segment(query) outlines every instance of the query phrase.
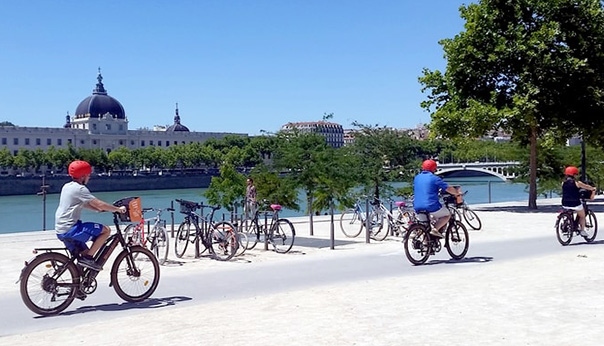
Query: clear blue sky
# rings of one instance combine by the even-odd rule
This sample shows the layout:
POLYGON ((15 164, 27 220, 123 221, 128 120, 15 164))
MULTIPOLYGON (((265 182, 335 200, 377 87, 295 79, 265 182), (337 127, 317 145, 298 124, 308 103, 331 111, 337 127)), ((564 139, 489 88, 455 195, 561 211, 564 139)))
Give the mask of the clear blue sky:
POLYGON ((417 80, 423 67, 443 70, 445 66, 440 39, 452 37, 464 29, 458 8, 472 1, 452 0, 209 0, 116 1, 54 0, 3 1, 0 14, 0 121, 9 121, 20 126, 61 127, 68 111, 72 116, 78 104, 93 92, 96 82, 97 68, 101 66, 104 85, 110 95, 120 101, 124 107, 132 129, 173 124, 175 102, 179 104, 181 122, 193 131, 234 132, 257 134, 262 130, 274 132, 287 122, 321 120, 324 113, 334 113, 333 120, 348 129, 353 121, 397 127, 412 127, 429 121, 429 114, 418 106, 425 97, 417 80))

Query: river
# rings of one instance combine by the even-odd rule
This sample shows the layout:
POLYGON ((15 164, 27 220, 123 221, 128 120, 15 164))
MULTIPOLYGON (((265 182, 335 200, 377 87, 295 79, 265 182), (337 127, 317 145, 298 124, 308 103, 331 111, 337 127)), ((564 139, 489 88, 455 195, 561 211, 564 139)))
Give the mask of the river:
MULTIPOLYGON (((36 231, 42 230, 44 225, 43 219, 44 209, 43 196, 31 195, 22 195, 18 196, 0 196, 0 234, 5 233, 36 231)), ((495 178, 490 180, 482 178, 464 178, 446 179, 450 184, 461 185, 463 191, 468 191, 465 201, 469 204, 523 200, 528 200, 528 192, 525 184, 503 182, 495 178)), ((92 193, 98 198, 110 202, 129 196, 140 196, 144 207, 167 208, 173 201, 178 211, 178 205, 173 199, 181 199, 208 202, 203 195, 205 189, 174 189, 166 190, 123 191, 92 193)), ((54 229, 54 213, 58 204, 59 194, 48 194, 46 198, 46 229, 54 229)), ((98 213, 84 209, 82 219, 88 221, 93 221, 108 224, 112 223, 111 213, 98 213)), ((300 216, 305 215, 305 201, 299 201, 303 209, 299 211, 284 209, 281 214, 284 217, 300 216)), ((183 218, 177 211, 174 215, 175 222, 180 222, 183 218)), ((222 218, 223 209, 217 212, 217 217, 222 218)), ((164 214, 165 218, 170 222, 170 214, 164 214)))

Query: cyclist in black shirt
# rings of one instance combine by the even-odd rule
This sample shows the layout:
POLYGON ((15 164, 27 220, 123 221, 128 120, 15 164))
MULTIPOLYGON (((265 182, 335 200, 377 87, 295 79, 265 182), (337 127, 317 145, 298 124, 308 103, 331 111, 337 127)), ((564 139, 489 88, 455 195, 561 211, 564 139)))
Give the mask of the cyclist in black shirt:
POLYGON ((585 229, 585 212, 581 202, 580 189, 583 189, 591 191, 595 191, 595 188, 576 179, 576 175, 579 175, 579 170, 575 166, 570 166, 565 168, 565 179, 562 185, 562 206, 566 209, 570 209, 575 211, 579 219, 580 231, 581 236, 588 236, 584 229, 585 229))

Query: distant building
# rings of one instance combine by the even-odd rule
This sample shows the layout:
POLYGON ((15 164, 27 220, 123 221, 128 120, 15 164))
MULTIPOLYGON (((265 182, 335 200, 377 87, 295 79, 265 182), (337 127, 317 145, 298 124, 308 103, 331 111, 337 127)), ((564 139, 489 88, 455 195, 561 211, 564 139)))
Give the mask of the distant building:
POLYGON ((345 146, 353 144, 355 140, 355 134, 357 131, 358 130, 350 129, 344 129, 343 138, 344 144, 345 146))
POLYGON ((166 127, 155 126, 154 129, 128 130, 128 121, 125 110, 119 101, 108 95, 102 82, 103 78, 99 69, 96 86, 91 96, 86 97, 76 108, 73 118, 67 114, 65 125, 61 128, 6 126, 0 126, 0 148, 8 148, 11 153, 16 154, 19 149, 35 150, 40 149, 45 150, 52 146, 56 148, 65 148, 69 145, 75 148, 100 148, 107 152, 123 147, 134 149, 150 146, 167 147, 172 145, 196 142, 203 142, 211 138, 221 138, 227 135, 233 135, 248 136, 241 133, 191 132, 186 126, 182 125, 177 106, 173 125, 166 127))
POLYGON ((325 137, 327 144, 335 148, 343 147, 344 143, 344 131, 341 125, 336 123, 329 122, 323 121, 318 121, 314 122, 291 122, 286 124, 282 126, 281 130, 291 130, 295 128, 302 132, 310 132, 319 134, 325 137))
POLYGON ((414 128, 401 129, 400 131, 404 132, 412 138, 419 140, 423 140, 428 139, 430 132, 428 128, 423 124, 419 124, 414 128))

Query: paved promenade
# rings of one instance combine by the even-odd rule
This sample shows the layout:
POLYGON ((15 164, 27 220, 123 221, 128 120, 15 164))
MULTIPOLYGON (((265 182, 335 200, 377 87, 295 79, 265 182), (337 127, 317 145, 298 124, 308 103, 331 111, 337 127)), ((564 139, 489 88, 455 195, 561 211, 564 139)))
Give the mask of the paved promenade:
MULTIPOLYGON (((336 266, 341 273, 349 273, 345 280, 326 277, 320 280, 303 271, 296 272, 314 278, 305 285, 274 275, 274 290, 235 294, 227 293, 225 286, 243 292, 248 288, 235 281, 215 286, 225 294, 215 300, 189 294, 193 304, 174 303, 160 308, 139 309, 135 314, 126 310, 110 313, 98 306, 122 302, 105 283, 99 283, 99 290, 111 293, 99 300, 76 301, 67 310, 83 312, 39 319, 20 303, 14 312, 4 310, 0 317, 0 325, 9 321, 13 315, 28 315, 26 322, 29 329, 25 332, 0 329, 0 345, 223 345, 570 345, 602 345, 604 318, 604 229, 591 245, 576 237, 570 246, 562 247, 556 240, 554 225, 559 199, 538 201, 539 211, 528 211, 524 202, 472 206, 483 220, 483 231, 470 231, 470 248, 465 261, 452 262, 444 250, 433 256, 425 266, 412 266, 405 257, 400 238, 367 244, 361 239, 344 238, 335 222, 336 250, 330 250, 328 216, 319 216, 315 225, 315 236, 309 236, 308 218, 293 218, 298 236, 293 253, 284 255, 254 249, 231 263, 189 257, 176 260, 171 249, 170 263, 162 268, 159 295, 179 290, 178 285, 168 284, 178 278, 213 274, 217 277, 243 270, 279 271, 283 267, 299 268, 305 264, 308 272, 320 272, 323 267, 336 266), (359 259, 371 259, 388 269, 371 276, 366 270, 355 272, 359 259), (48 320, 60 326, 51 329, 47 327, 48 320)), ((32 247, 57 245, 53 232, 35 232, 0 236, 0 294, 19 301, 17 278, 25 260, 30 258, 32 247)), ((604 223, 604 200, 601 196, 592 204, 598 218, 604 223)))

